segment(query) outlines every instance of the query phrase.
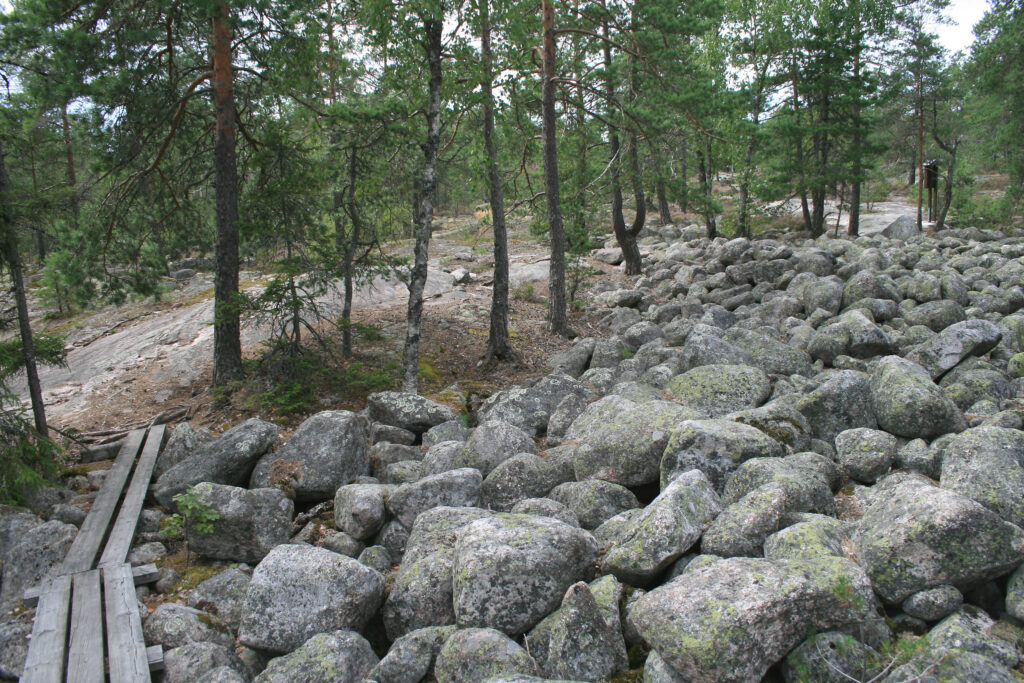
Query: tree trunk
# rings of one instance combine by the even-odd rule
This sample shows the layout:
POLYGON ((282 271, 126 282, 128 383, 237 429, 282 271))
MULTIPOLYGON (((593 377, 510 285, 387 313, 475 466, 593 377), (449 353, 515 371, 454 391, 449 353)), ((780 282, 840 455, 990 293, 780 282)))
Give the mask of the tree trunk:
POLYGON ((657 199, 657 204, 659 215, 659 222, 663 225, 668 225, 672 224, 672 220, 671 211, 667 196, 666 184, 660 168, 659 173, 655 186, 655 192, 657 199))
POLYGON ((744 168, 742 175, 740 187, 739 210, 739 220, 738 231, 740 236, 749 238, 751 233, 749 222, 749 184, 751 167, 753 156, 755 143, 752 136, 746 147, 744 157, 744 168))
POLYGON ((857 236, 859 232, 860 209, 863 168, 863 136, 861 114, 860 74, 861 64, 860 41, 858 33, 857 49, 854 55, 854 67, 853 76, 855 91, 851 107, 853 130, 853 160, 848 231, 849 236, 857 236))
POLYGON ((425 36, 424 45, 429 72, 427 122, 427 135, 424 147, 424 169, 419 183, 415 214, 416 240, 414 250, 414 262, 410 279, 406 337, 403 355, 403 390, 410 393, 418 393, 419 346, 420 342, 424 290, 428 272, 428 250, 432 227, 432 222, 437 180, 437 166, 440 138, 442 71, 441 57, 443 18, 423 16, 422 20, 425 36))
POLYGON ((923 216, 922 212, 924 187, 926 178, 924 171, 924 120, 923 97, 923 79, 919 69, 917 80, 917 91, 918 99, 917 103, 918 125, 918 155, 917 172, 919 180, 918 185, 917 214, 917 226, 919 233, 922 229, 923 223, 923 216))
POLYGON ((565 274, 565 252, 566 244, 561 206, 557 159, 555 101, 554 82, 555 40, 553 0, 542 0, 543 46, 542 89, 542 123, 544 179, 550 246, 548 326, 551 333, 562 336, 572 336, 568 326, 565 274))
POLYGON ((679 201, 681 213, 688 213, 689 209, 688 162, 688 140, 684 137, 680 145, 681 163, 680 172, 682 185, 681 190, 681 197, 679 201))
POLYGON ((625 275, 638 275, 642 273, 642 261, 637 242, 640 233, 645 226, 647 210, 647 206, 640 173, 637 136, 634 132, 629 139, 629 150, 630 166, 632 177, 632 186, 636 211, 634 220, 628 231, 630 250, 628 256, 624 250, 625 266, 625 275))
POLYGON ((954 174, 956 165, 957 154, 960 140, 955 140, 951 147, 945 148, 949 155, 949 167, 946 175, 942 206, 940 208, 936 217, 935 230, 937 232, 941 231, 944 227, 944 223, 951 205, 953 193, 954 174))
POLYGON ((43 400, 36 362, 34 347, 17 237, 11 214, 9 180, 6 169, 5 153, 0 140, 0 237, 3 243, 3 255, 7 262, 11 275, 12 287, 16 302, 17 314, 28 387, 36 431, 43 437, 48 437, 48 431, 43 400))
POLYGON ((235 145, 235 107, 233 95, 233 84, 230 18, 229 4, 223 2, 216 5, 212 19, 213 39, 213 93, 215 117, 215 153, 216 257, 214 335, 214 386, 223 386, 242 377, 243 373, 240 337, 240 313, 238 285, 239 272, 238 191, 235 145))
MULTIPOLYGON (((618 130, 614 123, 615 119, 615 92, 616 86, 612 70, 611 48, 608 38, 609 30, 606 22, 603 29, 605 40, 603 44, 603 55, 605 71, 605 94, 607 106, 606 114, 608 121, 609 151, 610 163, 609 169, 611 198, 611 214, 614 234, 622 252, 625 264, 625 271, 627 275, 639 274, 641 269, 641 260, 639 250, 634 239, 625 224, 623 212, 623 201, 621 185, 621 150, 618 130)), ((646 208, 638 206, 636 210, 641 211, 646 208)))
POLYGON ((494 244, 494 272, 488 343, 485 357, 489 360, 511 361, 515 358, 511 343, 508 326, 509 306, 509 263, 502 181, 498 165, 496 148, 494 140, 493 86, 491 40, 491 28, 489 14, 489 0, 480 0, 481 22, 481 49, 483 65, 483 133, 487 164, 488 185, 494 244))
POLYGON ((351 318, 352 304, 354 293, 354 280, 353 275, 355 255, 355 250, 361 238, 361 219, 356 201, 357 163, 357 153, 354 146, 351 151, 347 192, 347 197, 344 203, 352 228, 351 232, 342 246, 344 293, 343 291, 343 306, 341 315, 343 326, 342 354, 346 357, 351 357, 352 351, 351 318))
POLYGON ((708 239, 713 239, 717 237, 717 228, 711 208, 708 202, 711 195, 711 170, 705 156, 705 150, 697 150, 699 180, 705 205, 703 211, 705 217, 706 231, 708 239))

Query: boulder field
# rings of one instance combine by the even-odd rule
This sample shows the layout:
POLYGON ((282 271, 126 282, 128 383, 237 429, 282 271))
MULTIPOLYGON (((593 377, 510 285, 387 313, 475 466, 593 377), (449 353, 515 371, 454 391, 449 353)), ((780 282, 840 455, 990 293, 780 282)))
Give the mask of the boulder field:
MULTIPOLYGON (((996 231, 948 230, 937 236, 707 240, 697 227, 663 226, 645 232, 645 273, 624 290, 604 281, 593 286, 592 304, 605 310, 606 337, 581 339, 549 360, 550 374, 495 393, 468 416, 427 398, 396 392, 373 393, 364 412, 326 411, 308 418, 282 446, 276 425, 253 418, 216 437, 178 425, 162 455, 152 494, 166 508, 182 490, 217 514, 208 533, 190 530, 194 550, 226 567, 185 594, 187 604, 164 603, 144 618, 147 642, 165 647, 167 683, 258 681, 492 682, 607 681, 627 672, 648 683, 778 681, 1017 681, 1024 665, 1024 242, 996 231)), ((81 522, 70 493, 50 489, 35 496, 33 511, 0 511, 0 553, 3 563, 0 675, 17 676, 24 658, 25 617, 9 615, 11 605, 58 562, 81 522)), ((159 510, 145 512, 133 557, 159 557, 159 510)), ((175 583, 165 569, 156 591, 175 583)))

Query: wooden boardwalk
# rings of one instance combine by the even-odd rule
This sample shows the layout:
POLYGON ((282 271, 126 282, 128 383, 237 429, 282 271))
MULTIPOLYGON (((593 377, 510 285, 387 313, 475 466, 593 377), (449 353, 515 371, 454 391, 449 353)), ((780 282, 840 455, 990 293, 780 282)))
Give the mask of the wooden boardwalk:
POLYGON ((165 432, 165 426, 130 432, 56 576, 48 579, 26 598, 27 602, 38 599, 29 650, 21 680, 25 683, 96 683, 108 680, 112 683, 150 681, 150 671, 163 665, 159 645, 147 651, 135 591, 136 584, 155 578, 156 570, 152 565, 133 569, 126 561, 165 432))

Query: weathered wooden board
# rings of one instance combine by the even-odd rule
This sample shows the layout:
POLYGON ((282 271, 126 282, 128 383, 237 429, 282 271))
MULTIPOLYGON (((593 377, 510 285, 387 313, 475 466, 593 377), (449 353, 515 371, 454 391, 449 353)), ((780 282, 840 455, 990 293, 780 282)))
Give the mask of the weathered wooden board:
POLYGON ((132 683, 147 682, 151 680, 147 653, 135 591, 135 586, 130 565, 125 564, 118 567, 103 568, 104 597, 108 648, 109 683, 132 683))
POLYGON ((159 425, 149 430, 144 447, 131 482, 125 495, 116 520, 111 530, 98 566, 102 568, 120 565, 124 563, 133 541, 137 524, 149 486, 152 474, 163 440, 165 425, 159 425))
POLYGON ((67 673, 67 683, 94 683, 104 680, 104 631, 101 589, 101 579, 99 569, 73 575, 72 586, 72 601, 67 673))
POLYGON ((63 575, 46 582, 37 606, 29 649, 21 679, 25 683, 59 683, 63 681, 67 647, 67 634, 71 595, 71 576, 63 575))

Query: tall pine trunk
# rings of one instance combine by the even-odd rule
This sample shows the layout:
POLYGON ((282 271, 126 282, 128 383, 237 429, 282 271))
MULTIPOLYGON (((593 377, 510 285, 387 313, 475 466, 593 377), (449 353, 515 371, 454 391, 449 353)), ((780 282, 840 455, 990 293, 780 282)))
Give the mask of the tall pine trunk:
POLYGON ((437 178, 437 166, 440 142, 442 67, 441 61, 443 20, 439 17, 424 17, 422 19, 424 31, 424 47, 429 71, 427 121, 427 134, 424 146, 424 170, 419 182, 415 212, 416 240, 414 250, 414 262, 410 279, 406 337, 403 355, 403 390, 410 393, 418 393, 418 373, 423 303, 423 295, 428 273, 428 250, 431 233, 437 178))
POLYGON ((853 74, 855 91, 851 107, 853 130, 853 162, 848 231, 849 236, 857 236, 859 232, 861 193, 863 178, 863 135, 861 113, 860 73, 861 67, 860 33, 858 34, 857 50, 854 55, 854 70, 853 74))
POLYGON ((356 200, 357 164, 357 152, 354 146, 350 150, 350 157, 347 194, 344 202, 345 210, 348 215, 351 225, 351 232, 344 241, 342 245, 344 291, 343 292, 343 304, 341 317, 343 325, 342 353, 346 357, 350 357, 352 353, 351 314, 354 291, 354 273, 355 251, 361 238, 361 218, 356 200))
POLYGON ((229 4, 223 2, 216 5, 212 19, 213 41, 213 95, 215 118, 215 150, 216 266, 214 289, 215 299, 214 332, 214 385, 223 386, 243 376, 240 336, 240 308, 238 303, 239 257, 238 208, 238 187, 235 142, 235 107, 233 95, 232 53, 229 4))
POLYGON ((491 29, 489 11, 489 0, 480 0, 481 24, 481 50, 483 65, 482 91, 484 96, 483 109, 483 133, 487 164, 488 185, 494 244, 494 271, 489 334, 486 355, 487 360, 510 361, 514 359, 508 327, 509 305, 509 261, 502 184, 498 166, 496 148, 494 140, 494 112, 491 38, 491 29))
POLYGON ((36 361, 20 255, 18 248, 18 242, 11 214, 9 180, 6 169, 5 153, 0 140, 0 240, 2 240, 3 254, 9 267, 16 304, 18 321, 31 405, 36 430, 42 437, 48 437, 48 432, 45 411, 36 361))
POLYGON ((666 185, 662 169, 659 169, 659 173, 655 185, 655 191, 659 215, 659 222, 663 225, 668 225, 672 223, 671 209, 668 201, 666 185))
POLYGON ((603 46, 603 53, 605 72, 605 96, 607 104, 607 110, 610 165, 609 169, 611 200, 611 214, 614 234, 623 254, 627 274, 636 274, 640 272, 640 256, 636 241, 632 239, 626 226, 623 213, 623 201, 621 185, 621 151, 619 134, 615 123, 615 92, 616 86, 612 68, 611 48, 608 39, 608 27, 606 22, 603 28, 605 39, 603 46))
POLYGON ((557 161, 555 98, 554 78, 555 74, 555 40, 553 0, 542 0, 543 47, 542 74, 542 124, 544 179, 550 245, 548 326, 553 335, 572 336, 568 326, 565 274, 565 258, 566 242, 560 198, 560 190, 557 161))

